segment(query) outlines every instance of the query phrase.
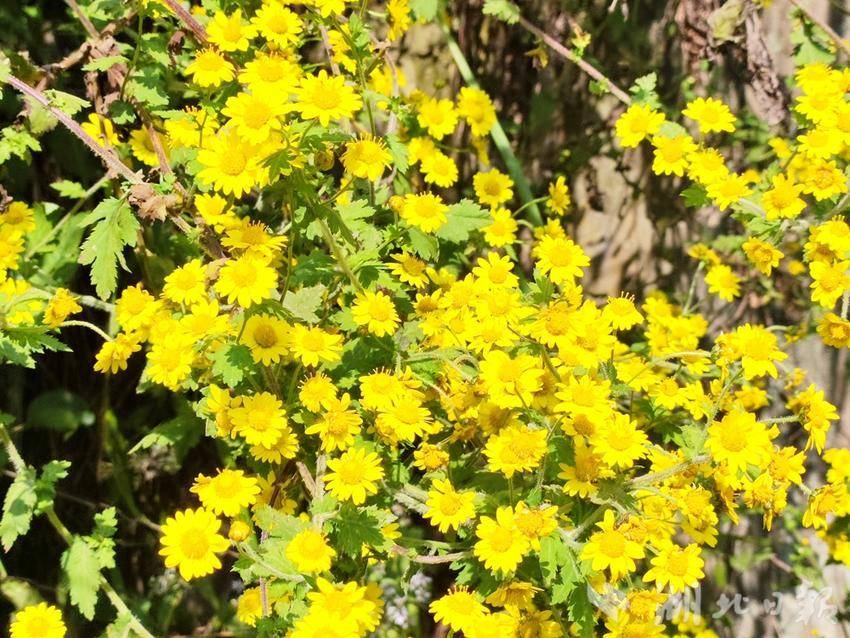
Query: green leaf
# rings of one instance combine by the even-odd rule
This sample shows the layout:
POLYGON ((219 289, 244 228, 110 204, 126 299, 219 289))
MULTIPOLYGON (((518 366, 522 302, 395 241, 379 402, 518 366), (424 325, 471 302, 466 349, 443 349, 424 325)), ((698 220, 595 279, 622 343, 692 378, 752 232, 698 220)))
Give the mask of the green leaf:
POLYGON ((574 588, 569 598, 568 607, 568 613, 570 620, 578 625, 578 631, 580 636, 588 638, 594 635, 595 622, 594 607, 588 598, 587 586, 574 588))
POLYGON ((519 21, 520 13, 519 7, 509 0, 485 0, 484 6, 482 10, 484 14, 493 16, 509 24, 514 24, 519 21))
POLYGON ((657 93, 657 74, 653 72, 638 78, 630 89, 634 102, 640 103, 656 109, 661 107, 660 99, 657 93))
POLYGON ((703 186, 696 184, 692 184, 681 192, 681 195, 684 200, 686 206, 690 208, 698 208, 707 205, 710 201, 706 190, 703 186))
POLYGON ((126 270, 126 264, 123 257, 123 251, 126 246, 134 247, 140 225, 126 201, 115 198, 108 198, 102 202, 86 217, 85 224, 96 224, 82 245, 78 263, 91 266, 90 278, 100 299, 107 299, 115 290, 117 283, 117 267, 119 263, 126 270))
POLYGON ((449 207, 447 215, 447 222, 435 233, 438 238, 455 243, 463 243, 469 240, 470 234, 474 231, 488 225, 492 222, 489 212, 471 200, 463 199, 462 201, 449 207))
POLYGON ((37 500, 35 508, 36 513, 40 513, 44 511, 53 504, 55 496, 55 483, 68 476, 68 470, 71 466, 70 462, 62 460, 52 460, 43 466, 41 474, 37 480, 34 487, 36 494, 37 500))
POLYGON ((381 546, 384 540, 380 530, 381 525, 379 520, 372 508, 359 508, 346 504, 332 521, 335 532, 335 545, 343 552, 353 557, 361 556, 364 545, 373 546, 381 546))
POLYGON ((255 519, 261 530, 269 534, 269 536, 280 539, 291 540, 295 535, 309 526, 309 523, 297 517, 285 514, 269 506, 264 506, 255 512, 255 519))
POLYGON ((69 348, 53 336, 47 333, 47 328, 31 326, 27 327, 5 328, 0 337, 0 361, 7 360, 13 364, 31 368, 35 367, 35 361, 31 355, 40 354, 46 351, 69 351, 69 348))
POLYGON ((418 22, 428 22, 433 20, 436 18, 439 6, 438 0, 410 0, 409 5, 418 22))
POLYGON ((439 253, 439 244, 435 237, 429 235, 414 227, 408 228, 408 235, 411 247, 414 253, 426 260, 430 261, 436 259, 439 253))
POLYGON ((27 424, 34 427, 61 431, 68 435, 76 431, 79 427, 92 425, 95 420, 94 414, 85 401, 78 395, 67 390, 53 390, 41 394, 34 399, 28 407, 26 420, 27 424))
POLYGON ((44 91, 44 94, 48 99, 52 106, 70 116, 74 115, 90 105, 88 101, 71 94, 56 90, 49 89, 44 91))
POLYGON ((8 551, 19 536, 26 534, 30 526, 37 498, 35 490, 35 471, 28 467, 27 470, 16 477, 10 486, 4 499, 2 520, 0 518, 0 541, 3 545, 4 550, 8 551))
POLYGON ((229 387, 235 387, 242 381, 246 374, 253 366, 253 360, 250 350, 247 346, 239 344, 233 344, 220 347, 211 357, 213 364, 212 371, 215 376, 219 378, 229 387))
POLYGON ((409 159, 407 147, 399 138, 396 134, 391 133, 384 137, 392 158, 392 164, 399 173, 406 173, 409 168, 409 159))
POLYGON ((92 549, 84 539, 78 536, 73 539, 68 550, 63 553, 62 565, 68 579, 71 602, 78 608, 83 616, 89 620, 93 620, 99 586, 101 581, 100 566, 97 557, 92 549))
POLYGON ((2 130, 2 134, 0 134, 0 164, 5 163, 10 157, 17 157, 23 159, 28 159, 30 151, 37 151, 41 150, 40 142, 24 128, 11 126, 2 130))
POLYGON ((60 180, 51 184, 51 188, 55 190, 63 197, 71 199, 78 199, 85 196, 86 190, 83 186, 76 182, 68 180, 60 180))
POLYGON ((106 56, 91 60, 81 68, 85 71, 105 71, 118 64, 127 62, 127 58, 121 55, 117 55, 113 56, 106 56))
POLYGON ((557 576, 560 565, 567 559, 569 552, 568 548, 560 536, 551 536, 540 539, 541 548, 539 558, 542 573, 544 581, 547 585, 553 583, 557 576))
POLYGON ((326 291, 326 287, 320 283, 312 286, 303 288, 294 292, 288 292, 285 297, 282 305, 292 316, 308 323, 318 323, 320 318, 316 312, 322 307, 322 301, 326 291))
POLYGON ((175 449, 174 453, 178 460, 182 460, 188 452, 200 439, 204 431, 204 423, 194 413, 188 403, 183 403, 179 407, 177 416, 156 426, 127 452, 131 454, 157 446, 175 449))

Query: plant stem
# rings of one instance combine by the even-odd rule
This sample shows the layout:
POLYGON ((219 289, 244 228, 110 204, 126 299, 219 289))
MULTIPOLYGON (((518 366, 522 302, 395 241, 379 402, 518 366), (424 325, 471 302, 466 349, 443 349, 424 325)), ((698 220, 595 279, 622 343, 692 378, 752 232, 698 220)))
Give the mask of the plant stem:
MULTIPOLYGON (((543 224, 542 215, 531 190, 530 184, 500 122, 497 118, 489 133, 515 183, 524 207, 528 207, 528 216, 533 223, 539 226, 543 224)), ((466 84, 475 88, 480 88, 477 80, 467 60, 447 25, 443 24, 443 30, 447 41, 447 45, 457 67, 466 84)))
POLYGON ((582 58, 570 50, 553 37, 543 31, 520 15, 519 18, 519 24, 528 31, 533 34, 554 51, 566 59, 572 62, 588 75, 595 80, 606 85, 609 91, 619 100, 626 105, 631 105, 631 98, 627 93, 618 87, 604 74, 582 58))
POLYGON ((336 262, 352 284, 358 293, 363 293, 364 289, 349 266, 345 255, 341 248, 334 238, 333 235, 324 219, 317 219, 324 239, 336 262))
MULTIPOLYGON (((127 617, 132 628, 141 638, 154 638, 153 634, 149 632, 137 617, 130 609, 99 570, 99 587, 105 594, 119 615, 127 617)), ((0 441, 4 446, 17 475, 27 471, 27 466, 10 436, 4 424, 0 423, 0 441)), ((54 529, 68 546, 72 543, 74 537, 58 517, 51 503, 44 508, 43 513, 54 529)))

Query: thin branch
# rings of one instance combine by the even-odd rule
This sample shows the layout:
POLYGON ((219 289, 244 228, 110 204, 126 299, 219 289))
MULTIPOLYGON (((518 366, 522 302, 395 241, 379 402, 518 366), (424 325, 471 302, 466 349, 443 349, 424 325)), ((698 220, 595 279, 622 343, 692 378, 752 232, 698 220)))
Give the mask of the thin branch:
POLYGON ((21 93, 25 95, 46 109, 77 137, 96 155, 101 159, 108 168, 133 184, 141 184, 145 182, 140 175, 130 169, 127 165, 123 163, 117 155, 102 146, 98 142, 82 129, 80 125, 69 116, 59 109, 53 106, 48 98, 40 91, 28 85, 10 73, 5 79, 8 83, 21 93))
POLYGON ((208 37, 204 27, 183 7, 175 0, 161 0, 162 3, 168 6, 171 10, 186 26, 195 36, 199 40, 204 44, 208 44, 208 37))
POLYGON ((519 24, 534 35, 558 54, 577 65, 583 71, 593 79, 606 85, 610 92, 622 102, 627 105, 631 104, 631 98, 627 93, 614 84, 611 80, 595 67, 560 43, 557 39, 543 31, 520 15, 519 20, 519 24))
POLYGON ((810 21, 826 33, 828 37, 834 41, 836 45, 840 47, 846 54, 850 54, 850 43, 847 39, 843 38, 823 20, 814 15, 813 11, 805 6, 798 0, 789 0, 791 4, 801 11, 810 21))

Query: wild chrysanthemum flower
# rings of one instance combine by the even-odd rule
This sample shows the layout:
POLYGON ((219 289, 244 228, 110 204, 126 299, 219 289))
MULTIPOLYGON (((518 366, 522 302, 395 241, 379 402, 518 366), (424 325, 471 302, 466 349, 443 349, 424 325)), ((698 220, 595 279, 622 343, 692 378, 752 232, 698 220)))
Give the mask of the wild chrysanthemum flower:
POLYGON ((346 393, 339 397, 327 397, 319 407, 320 415, 314 422, 305 429, 305 433, 317 435, 321 438, 321 447, 323 451, 345 450, 354 443, 355 436, 360 433, 362 418, 352 407, 350 395, 346 393))
POLYGON ((701 552, 700 545, 692 544, 682 547, 670 543, 659 551, 658 555, 650 559, 652 566, 643 576, 644 582, 655 582, 659 590, 669 587, 671 593, 682 593, 689 587, 695 587, 704 575, 702 570, 704 562, 700 556, 701 552))
POLYGON ((352 447, 345 451, 340 457, 331 459, 327 462, 329 471, 326 477, 327 488, 331 495, 340 500, 349 500, 355 505, 360 505, 365 502, 367 495, 378 493, 377 483, 384 475, 379 456, 373 452, 367 452, 363 447, 352 447))
POLYGON ((362 100, 353 88, 345 84, 345 78, 341 76, 329 76, 323 69, 316 75, 309 75, 302 78, 297 94, 298 98, 297 106, 304 120, 317 119, 322 126, 327 127, 331 121, 352 117, 362 107, 362 100))
POLYGON ((285 49, 297 43, 303 28, 301 20, 297 14, 281 3, 270 2, 263 4, 251 20, 251 24, 261 36, 278 47, 285 49))
POLYGON ((266 299, 270 298, 277 285, 277 271, 262 260, 249 255, 245 255, 228 261, 219 271, 218 280, 214 286, 215 292, 230 303, 236 303, 243 308, 247 308, 266 299))
POLYGON ((342 335, 332 333, 315 326, 306 326, 302 324, 296 324, 291 328, 289 345, 292 352, 301 362, 305 366, 317 366, 321 363, 333 363, 340 359, 342 348, 342 335))
POLYGON ((16 613, 9 627, 10 638, 64 638, 67 631, 59 609, 43 602, 36 604, 28 605, 16 613))
POLYGON ((249 48, 250 42, 255 33, 255 27, 243 21, 241 9, 236 9, 230 16, 221 11, 216 11, 206 28, 209 41, 216 45, 219 50, 227 52, 244 51, 249 48))
POLYGON ((296 534, 287 545, 285 553, 286 557, 291 560, 300 573, 310 574, 321 573, 330 570, 333 559, 336 555, 336 551, 328 545, 326 538, 321 532, 314 529, 308 528, 296 534))
POLYGON ((582 550, 581 559, 590 561, 592 569, 596 571, 609 570, 611 582, 616 582, 625 575, 636 570, 637 565, 635 561, 644 557, 645 553, 642 546, 627 536, 620 526, 616 526, 616 517, 613 511, 609 509, 604 512, 603 520, 596 525, 600 530, 593 533, 582 550))
POLYGON ((663 114, 643 104, 632 104, 618 119, 615 126, 617 136, 624 147, 635 147, 643 140, 656 134, 663 123, 665 118, 663 114))
POLYGON ((165 558, 166 567, 177 568, 184 579, 189 580, 210 574, 221 567, 221 562, 216 554, 223 552, 227 549, 229 544, 226 538, 218 533, 221 523, 212 513, 202 508, 177 511, 174 516, 167 519, 161 530, 161 540, 162 548, 158 553, 165 558))
POLYGON ((233 433, 240 435, 251 445, 260 445, 270 447, 276 443, 288 427, 287 414, 280 399, 268 392, 261 392, 253 395, 242 397, 241 404, 230 409, 230 416, 233 422, 233 433))
POLYGON ((475 174, 473 178, 473 183, 476 196, 481 203, 492 208, 496 208, 513 197, 513 181, 509 176, 504 174, 497 170, 493 169, 486 172, 480 172, 475 174))
POLYGON ((205 299, 207 295, 207 289, 205 284, 206 268, 200 259, 194 259, 175 269, 165 278, 165 284, 163 288, 163 296, 176 303, 190 305, 205 299))
POLYGON ((732 473, 746 469, 748 465, 763 467, 770 461, 771 437, 766 427, 757 421, 752 413, 739 410, 734 410, 725 415, 722 419, 709 427, 708 449, 716 462, 725 464, 732 473))
POLYGON ((253 505, 260 490, 256 479, 248 476, 241 470, 223 469, 215 477, 207 477, 202 474, 198 475, 190 491, 197 494, 203 506, 214 513, 230 517, 236 516, 242 509, 253 505))
POLYGON ((437 479, 429 491, 425 505, 427 509, 424 515, 440 532, 444 533, 451 529, 456 530, 465 523, 474 518, 475 514, 475 492, 467 490, 456 491, 450 481, 437 479))
POLYGON ((533 253, 537 260, 537 264, 541 271, 557 284, 567 284, 582 276, 582 268, 588 266, 590 261, 580 246, 567 237, 555 237, 545 236, 535 247, 533 253))
POLYGON ((516 570, 525 555, 530 549, 530 542, 517 526, 514 512, 512 507, 498 507, 495 517, 482 516, 476 530, 476 535, 479 539, 474 546, 474 554, 484 565, 489 570, 503 574, 511 573, 516 570))
POLYGON ((392 157, 382 139, 366 136, 346 143, 345 150, 341 158, 346 171, 354 176, 371 181, 377 181, 392 161, 392 157))
POLYGON ((278 362, 288 353, 288 340, 290 328, 289 324, 280 318, 266 314, 259 314, 250 316, 246 322, 241 334, 241 341, 249 347, 254 361, 266 365, 278 362))
POLYGON ((701 133, 722 132, 733 132, 735 119, 728 106, 721 101, 714 98, 696 98, 688 103, 686 107, 682 112, 684 116, 697 122, 701 133))
POLYGON ((405 195, 399 215, 409 224, 427 233, 432 233, 438 230, 446 223, 448 207, 439 196, 431 193, 405 195))
POLYGON ((490 437, 484 449, 484 453, 488 460, 488 467, 493 471, 502 473, 508 478, 512 477, 515 473, 532 470, 538 466, 546 452, 548 433, 543 429, 533 429, 525 425, 507 427, 490 437))
POLYGON ((444 595, 430 604, 429 609, 435 620, 447 626, 455 632, 469 632, 489 611, 481 602, 478 596, 464 587, 453 587, 444 595))
POLYGON ((418 122, 434 139, 441 139, 453 131, 457 125, 458 115, 451 100, 434 98, 430 98, 419 106, 418 122))
POLYGON ((379 337, 393 334, 399 325, 399 317, 392 300, 388 295, 381 291, 374 292, 365 290, 355 301, 352 307, 352 316, 355 323, 360 326, 364 326, 369 332, 379 337))
POLYGON ((216 87, 223 83, 233 79, 235 70, 233 64, 226 59, 220 52, 212 48, 207 48, 196 53, 194 60, 187 66, 185 73, 191 76, 194 83, 203 88, 216 87))

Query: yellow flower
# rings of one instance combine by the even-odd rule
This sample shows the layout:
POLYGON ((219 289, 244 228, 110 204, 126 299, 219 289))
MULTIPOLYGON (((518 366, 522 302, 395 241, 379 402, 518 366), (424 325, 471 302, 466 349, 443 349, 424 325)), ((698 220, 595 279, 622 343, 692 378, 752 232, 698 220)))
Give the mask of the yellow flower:
POLYGON ((434 98, 429 98, 419 106, 418 121, 419 125, 426 129, 431 136, 436 139, 440 139, 454 131, 458 120, 458 114, 451 100, 434 98))
POLYGON ((205 282, 206 268, 200 259, 194 259, 172 271, 165 279, 165 284, 163 288, 163 296, 176 303, 190 305, 206 299, 207 293, 205 282))
POLYGON ((290 348, 293 354, 298 357, 304 366, 318 366, 320 362, 327 363, 332 363, 340 360, 340 355, 342 348, 342 335, 330 333, 318 327, 313 326, 309 327, 302 324, 295 324, 290 333, 290 348))
POLYGON ((336 399, 337 394, 337 390, 332 381, 326 376, 320 373, 316 373, 303 381, 299 393, 299 399, 304 406, 312 412, 318 413, 323 408, 330 405, 335 405, 334 399, 336 399))
POLYGON ((474 554, 484 565, 486 569, 504 574, 512 572, 517 568, 524 556, 531 548, 529 540, 521 531, 517 525, 514 512, 511 507, 498 507, 495 518, 485 516, 481 518, 476 530, 476 534, 479 540, 474 544, 474 554))
POLYGON ((215 292, 221 297, 226 298, 228 303, 236 303, 243 308, 247 308, 266 299, 270 298, 277 285, 277 273, 272 267, 260 260, 249 255, 245 255, 234 259, 228 260, 219 272, 218 279, 214 286, 215 292))
POLYGON ((448 188, 456 183, 458 178, 458 169, 454 160, 450 157, 439 151, 435 151, 423 158, 421 168, 425 182, 431 184, 444 188, 448 188))
POLYGON ((380 459, 376 453, 367 451, 362 448, 350 448, 339 457, 328 461, 329 472, 326 477, 327 488, 331 495, 340 500, 349 500, 355 505, 363 504, 368 494, 376 494, 378 490, 377 483, 384 475, 380 459))
POLYGON ((558 507, 546 504, 536 507, 529 507, 525 502, 520 501, 515 510, 515 521, 522 534, 528 539, 532 549, 538 553, 541 549, 540 540, 549 536, 559 528, 556 518, 558 507))
POLYGON ((704 562, 700 555, 702 551, 697 543, 681 547, 671 543, 659 551, 658 555, 650 560, 652 566, 643 576, 643 582, 655 582, 658 589, 661 590, 668 586, 671 593, 682 593, 689 587, 695 587, 704 575, 702 570, 704 562))
POLYGON ((809 263, 810 274, 813 280, 810 286, 812 290, 811 299, 826 308, 832 308, 841 296, 850 289, 850 276, 846 273, 850 265, 850 261, 841 261, 829 263, 820 260, 809 263))
POLYGON ((707 194, 721 210, 725 210, 730 206, 738 202, 752 193, 752 189, 748 185, 748 181, 745 175, 737 175, 731 173, 708 185, 707 194))
POLYGON ((114 373, 127 368, 127 362, 130 356, 141 349, 141 348, 134 334, 119 333, 114 340, 105 342, 96 355, 96 362, 93 370, 104 373, 114 373))
POLYGON ((707 447, 715 462, 725 464, 733 474, 740 470, 745 470, 749 464, 762 468, 769 462, 772 447, 770 435, 765 425, 756 421, 756 417, 751 413, 734 409, 709 427, 707 447))
POLYGON ((147 355, 148 364, 147 371, 151 381, 161 384, 172 390, 177 390, 180 386, 190 375, 195 356, 192 339, 185 335, 178 334, 153 344, 147 355))
POLYGON ((327 127, 332 120, 337 120, 353 116, 362 107, 362 100, 353 88, 346 85, 344 76, 328 76, 326 71, 322 70, 316 75, 309 75, 303 78, 298 93, 298 108, 303 119, 317 119, 322 126, 327 127))
POLYGON ((96 113, 90 113, 86 122, 81 123, 81 128, 93 138, 101 146, 116 146, 121 143, 120 137, 116 134, 112 121, 96 113))
POLYGON ((240 435, 251 445, 272 446, 283 436, 288 429, 288 425, 286 412, 280 399, 267 392, 261 392, 253 395, 242 397, 241 404, 230 409, 230 414, 233 424, 232 433, 240 435))
POLYGON ((597 493, 598 487, 595 482, 601 479, 613 476, 611 470, 604 464, 599 456, 593 453, 589 446, 584 441, 584 437, 574 437, 574 465, 560 464, 559 478, 565 481, 562 491, 571 496, 577 496, 581 498, 587 498, 597 493))
MULTIPOLYGON (((132 154, 141 162, 147 166, 154 167, 159 165, 159 159, 154 147, 150 134, 147 128, 142 128, 131 131, 129 141, 132 154)), ((163 149, 164 154, 167 151, 163 149)))
POLYGON ((424 515, 442 533, 446 533, 449 529, 456 530, 475 516, 475 492, 466 490, 457 492, 450 481, 437 479, 433 483, 432 489, 428 491, 428 495, 425 505, 427 509, 424 515))
POLYGON ((252 315, 246 322, 240 340, 250 348, 253 360, 257 363, 268 365, 279 362, 288 351, 288 339, 290 327, 288 323, 281 319, 272 315, 264 314, 252 315))
POLYGON ((542 381, 543 371, 539 359, 530 355, 522 355, 512 358, 506 353, 499 350, 493 350, 486 355, 480 364, 480 377, 495 404, 503 408, 507 408, 527 406, 531 404, 532 395, 540 390, 542 381))
POLYGON ((194 203, 205 224, 212 227, 218 234, 225 230, 238 224, 239 220, 233 212, 226 199, 217 194, 201 194, 196 196, 194 203))
POLYGON ((262 165, 257 148, 239 135, 235 127, 227 127, 205 141, 196 158, 202 167, 198 174, 201 181, 226 195, 231 193, 237 198, 250 191, 253 187, 265 184, 268 178, 268 169, 262 165))
POLYGON ((281 55, 273 53, 258 52, 253 59, 247 62, 238 77, 239 81, 249 87, 252 91, 258 89, 276 95, 278 100, 287 98, 295 93, 302 73, 300 66, 294 61, 281 55))
POLYGON ((341 638, 350 636, 365 636, 375 629, 380 621, 378 602, 381 598, 375 596, 374 592, 353 582, 334 584, 319 576, 316 580, 316 589, 307 594, 310 612, 307 617, 314 616, 322 619, 327 630, 320 633, 310 634, 310 638, 336 637, 333 632, 341 638), (344 628, 348 626, 354 628, 354 634, 349 634, 344 628))
POLYGON ((396 40, 402 36, 408 29, 412 22, 410 14, 409 0, 389 0, 387 4, 387 12, 390 27, 387 36, 391 42, 396 40))
POLYGON ((474 137, 482 137, 488 135, 491 129, 497 120, 495 108, 489 96, 480 89, 472 87, 462 87, 458 93, 457 102, 457 113, 466 120, 474 137))
POLYGON ((230 124, 241 139, 250 144, 256 145, 265 142, 275 131, 279 131, 282 127, 281 119, 289 109, 287 102, 281 99, 275 90, 261 86, 257 86, 250 92, 241 92, 229 98, 221 112, 230 119, 230 124))
POLYGON ((643 558, 645 554, 642 546, 627 536, 621 528, 616 525, 616 518, 614 512, 608 508, 605 513, 602 521, 596 524, 600 529, 592 534, 582 550, 580 559, 591 561, 591 568, 596 571, 609 570, 611 581, 615 582, 628 573, 635 571, 636 567, 635 560, 643 558))
POLYGON ((417 289, 425 287, 428 282, 427 271, 427 264, 421 260, 409 254, 403 252, 394 254, 391 256, 395 263, 389 263, 389 269, 401 282, 413 285, 417 289))
POLYGON ((392 158, 383 140, 370 136, 346 143, 346 149, 341 158, 346 171, 354 176, 371 181, 377 181, 391 162, 392 158))
POLYGON ((161 530, 161 543, 163 547, 158 553, 165 558, 165 565, 169 568, 178 568, 180 574, 186 581, 210 574, 221 567, 221 563, 216 554, 223 552, 228 548, 228 540, 218 533, 221 523, 212 513, 202 508, 193 510, 189 509, 176 512, 174 516, 167 519, 161 530))
POLYGON ((418 436, 423 435, 430 430, 431 417, 429 411, 421 403, 418 395, 407 390, 391 400, 389 404, 381 407, 375 424, 377 432, 392 444, 396 444, 400 441, 411 442, 418 436))
POLYGON ((354 322, 359 326, 364 326, 371 333, 379 337, 393 334, 399 325, 399 318, 392 300, 387 294, 381 291, 375 292, 365 291, 357 297, 352 307, 352 314, 354 322))
POLYGON ((494 169, 489 171, 476 173, 473 178, 473 183, 476 196, 481 203, 495 209, 501 204, 509 200, 513 197, 513 180, 508 176, 494 169))
POLYGON ((548 435, 546 429, 532 429, 525 425, 511 426, 503 429, 489 438, 484 449, 484 453, 488 460, 488 466, 490 470, 504 474, 507 478, 511 478, 516 472, 530 471, 538 466, 546 452, 548 435))
POLYGON ((292 11, 282 3, 274 2, 265 2, 251 20, 251 24, 261 36, 269 42, 281 48, 285 48, 298 43, 299 37, 303 27, 302 23, 297 14, 292 11))
POLYGON ((779 349, 776 334, 761 326, 747 323, 735 329, 729 336, 728 341, 731 346, 733 358, 741 360, 744 378, 750 380, 767 375, 776 378, 777 372, 775 363, 786 359, 788 355, 779 349))
POLYGON ((80 312, 82 308, 77 301, 77 297, 64 288, 58 288, 55 292, 47 306, 44 313, 44 323, 49 326, 54 328, 58 327, 71 315, 80 312))
POLYGON ((324 410, 316 421, 305 429, 305 433, 319 435, 321 439, 321 447, 323 451, 344 450, 353 444, 356 435, 360 433, 362 419, 358 413, 351 408, 351 400, 349 394, 345 393, 340 398, 326 397, 320 408, 324 410))
POLYGON ((847 192, 846 176, 833 160, 814 160, 806 162, 802 174, 803 192, 813 195, 817 201, 822 201, 847 192))
POLYGON ((609 297, 603 311, 603 316, 611 322, 612 327, 616 330, 627 330, 643 322, 643 317, 634 305, 634 300, 626 296, 620 296, 618 297, 609 297))
POLYGON ((404 198, 400 213, 401 219, 427 233, 432 233, 438 230, 446 223, 448 207, 438 195, 427 192, 418 194, 408 194, 404 198))
POLYGON ((263 616, 262 592, 260 587, 254 587, 245 589, 238 599, 236 613, 238 620, 254 628, 258 619, 263 616))
POLYGON ((444 450, 437 445, 426 443, 422 443, 414 452, 414 461, 413 465, 424 472, 433 472, 446 466, 450 459, 450 455, 444 450))
POLYGON ((324 536, 321 532, 308 528, 296 534, 288 544, 285 551, 286 557, 293 562, 296 568, 300 573, 309 574, 321 573, 330 570, 333 559, 336 555, 336 551, 328 545, 324 536))
POLYGON ((708 287, 709 292, 716 294, 722 299, 726 301, 731 301, 735 298, 740 295, 740 279, 727 264, 719 264, 710 267, 705 276, 705 280, 708 287))
POLYGON ((735 119, 728 106, 721 101, 714 98, 696 98, 688 103, 682 114, 698 123, 701 134, 715 132, 733 132, 735 119))
POLYGON ((830 127, 818 126, 797 137, 799 144, 798 148, 807 158, 816 159, 827 160, 841 152, 844 146, 844 142, 841 135, 837 134, 835 130, 830 127))
POLYGON ((207 477, 202 474, 198 475, 190 491, 197 494, 203 506, 215 514, 219 514, 229 517, 234 517, 239 514, 241 510, 254 504, 260 489, 255 478, 246 476, 242 470, 223 469, 214 477, 207 477))
POLYGON ((684 135, 678 135, 670 137, 657 135, 652 138, 652 142, 655 149, 652 170, 656 175, 670 175, 683 176, 688 166, 688 157, 695 150, 696 146, 691 137, 684 135))
POLYGON ((663 114, 654 110, 648 106, 641 104, 632 104, 618 119, 615 126, 616 134, 622 146, 627 147, 636 147, 643 140, 656 134, 663 123, 665 118, 663 114))
POLYGON ((589 259, 580 246, 567 237, 558 237, 546 236, 534 247, 533 254, 537 260, 537 264, 543 274, 547 275, 551 281, 557 284, 571 284, 573 280, 582 276, 582 269, 590 264, 589 259))
POLYGON ((850 322, 831 312, 825 315, 819 322, 817 330, 826 345, 837 348, 846 347, 850 347, 850 322))
POLYGON ((548 190, 548 197, 546 201, 547 208, 557 215, 562 216, 571 204, 570 190, 563 176, 558 176, 556 180, 550 183, 548 190))
POLYGON ((638 429, 635 422, 626 414, 615 412, 612 419, 599 423, 590 439, 590 443, 594 453, 597 454, 609 467, 627 469, 632 467, 635 461, 647 455, 648 438, 646 433, 638 429))
POLYGON ((749 237, 742 247, 748 259, 760 272, 766 275, 770 275, 772 269, 778 266, 780 261, 784 257, 783 253, 772 245, 759 239, 754 237, 749 237))
POLYGON ((429 609, 435 621, 447 625, 451 631, 467 633, 490 611, 481 602, 476 594, 463 587, 453 586, 447 593, 430 604, 429 609))
POLYGON ((490 225, 483 228, 484 238, 489 245, 495 247, 503 247, 511 244, 516 241, 516 232, 518 228, 518 224, 509 210, 502 208, 490 210, 493 221, 490 225))
POLYGON ((233 79, 235 71, 234 67, 221 53, 214 49, 208 48, 197 52, 193 61, 186 69, 185 73, 191 76, 194 83, 203 88, 216 87, 223 83, 233 79))
POLYGON ((9 626, 10 638, 64 638, 67 631, 59 609, 42 602, 40 603, 26 606, 15 614, 14 619, 9 626))
POLYGON ((216 12, 206 28, 209 40, 221 50, 226 52, 239 51, 244 51, 249 48, 250 42, 255 33, 255 28, 245 23, 242 18, 241 9, 237 9, 229 16, 220 10, 216 12))

